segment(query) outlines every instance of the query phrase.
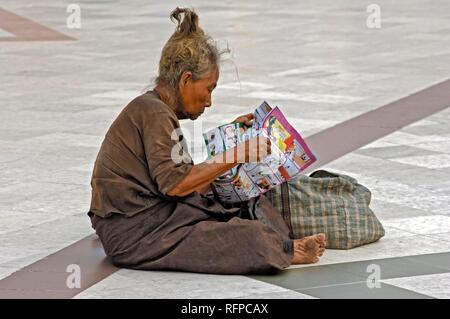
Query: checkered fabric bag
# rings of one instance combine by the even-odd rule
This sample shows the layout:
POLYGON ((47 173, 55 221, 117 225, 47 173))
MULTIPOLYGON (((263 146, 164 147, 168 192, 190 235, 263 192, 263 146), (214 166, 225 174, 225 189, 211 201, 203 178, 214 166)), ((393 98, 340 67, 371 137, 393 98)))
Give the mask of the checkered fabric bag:
POLYGON ((365 187, 357 182, 357 180, 349 176, 332 173, 324 170, 319 170, 309 176, 301 175, 274 188, 265 194, 275 207, 282 215, 291 230, 291 238, 301 238, 318 233, 325 233, 327 237, 327 248, 338 249, 349 249, 379 240, 385 233, 383 226, 369 207, 372 193, 365 187))

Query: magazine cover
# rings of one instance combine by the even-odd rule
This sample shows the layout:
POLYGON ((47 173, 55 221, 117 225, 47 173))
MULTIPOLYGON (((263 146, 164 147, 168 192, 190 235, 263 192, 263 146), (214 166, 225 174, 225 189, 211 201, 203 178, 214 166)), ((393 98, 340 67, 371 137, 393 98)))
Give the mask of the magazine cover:
POLYGON ((299 174, 317 160, 316 158, 300 134, 289 123, 278 107, 272 108, 267 102, 263 102, 255 111, 255 116, 252 127, 247 129, 240 123, 226 124, 213 129, 203 134, 209 158, 232 148, 250 138, 257 136, 265 136, 271 140, 271 153, 263 161, 256 163, 246 163, 238 165, 215 180, 211 185, 215 194, 223 203, 236 203, 248 200, 261 194, 299 174))

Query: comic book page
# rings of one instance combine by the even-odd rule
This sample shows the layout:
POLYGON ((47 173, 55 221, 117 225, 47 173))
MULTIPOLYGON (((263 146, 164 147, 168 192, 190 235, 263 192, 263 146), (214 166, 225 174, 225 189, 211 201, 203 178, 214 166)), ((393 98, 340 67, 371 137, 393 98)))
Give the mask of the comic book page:
MULTIPOLYGON (((283 182, 298 174, 316 161, 316 158, 299 133, 291 126, 277 106, 266 117, 262 125, 262 131, 264 135, 271 139, 272 145, 272 153, 277 154, 276 157, 279 161, 278 171, 283 177, 283 182)), ((264 161, 265 162, 271 160, 269 155, 264 161)))
POLYGON ((272 109, 269 104, 265 101, 255 110, 254 115, 253 129, 255 130, 259 130, 262 126, 263 122, 267 115, 272 109))
MULTIPOLYGON (((243 126, 241 123, 233 123, 229 124, 223 125, 203 133, 205 143, 208 156, 210 158, 216 155, 224 152, 234 147, 242 142, 242 138, 243 126)), ((224 180, 228 180, 237 174, 237 167, 235 167, 222 175, 217 179, 224 180)))
POLYGON ((258 163, 250 163, 240 164, 217 179, 212 185, 216 196, 225 203, 235 203, 248 200, 261 194, 301 173, 301 172, 317 160, 301 136, 288 122, 278 107, 272 109, 268 103, 264 101, 255 111, 255 117, 252 127, 246 130, 238 123, 224 125, 204 133, 209 158, 227 150, 252 137, 263 136, 270 138, 272 147, 271 152, 264 160, 258 163))

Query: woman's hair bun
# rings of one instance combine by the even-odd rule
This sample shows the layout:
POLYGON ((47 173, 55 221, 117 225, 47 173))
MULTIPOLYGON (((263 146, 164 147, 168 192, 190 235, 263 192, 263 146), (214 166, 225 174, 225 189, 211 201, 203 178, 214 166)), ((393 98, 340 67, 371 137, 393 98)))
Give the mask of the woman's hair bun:
POLYGON ((175 22, 175 19, 178 23, 177 27, 176 32, 178 36, 187 37, 197 33, 203 34, 203 30, 199 26, 199 20, 198 16, 193 9, 181 8, 177 7, 176 9, 171 12, 170 16, 171 20, 175 22))

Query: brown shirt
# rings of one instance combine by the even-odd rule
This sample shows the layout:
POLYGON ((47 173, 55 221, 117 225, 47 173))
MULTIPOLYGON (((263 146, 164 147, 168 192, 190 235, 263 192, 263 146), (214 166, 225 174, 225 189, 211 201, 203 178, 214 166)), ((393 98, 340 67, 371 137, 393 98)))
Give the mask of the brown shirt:
POLYGON ((164 195, 179 183, 191 170, 193 162, 187 150, 186 141, 183 139, 176 114, 170 107, 161 101, 157 93, 153 91, 149 91, 130 102, 122 111, 109 129, 102 144, 95 163, 91 181, 92 193, 90 211, 99 217, 108 217, 115 213, 122 214, 130 217, 141 212, 152 210, 157 206, 168 203, 158 195, 164 195))

